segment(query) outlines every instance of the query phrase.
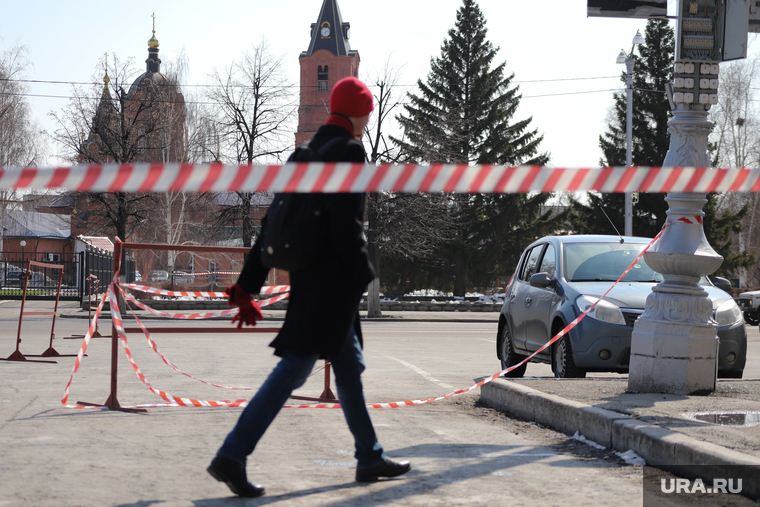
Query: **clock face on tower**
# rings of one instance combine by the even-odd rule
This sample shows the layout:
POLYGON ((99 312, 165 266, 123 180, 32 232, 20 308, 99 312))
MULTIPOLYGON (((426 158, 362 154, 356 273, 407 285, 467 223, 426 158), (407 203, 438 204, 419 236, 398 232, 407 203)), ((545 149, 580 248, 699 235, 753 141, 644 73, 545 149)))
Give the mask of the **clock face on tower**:
POLYGON ((330 34, 330 30, 329 26, 323 26, 320 31, 322 38, 329 38, 330 34))

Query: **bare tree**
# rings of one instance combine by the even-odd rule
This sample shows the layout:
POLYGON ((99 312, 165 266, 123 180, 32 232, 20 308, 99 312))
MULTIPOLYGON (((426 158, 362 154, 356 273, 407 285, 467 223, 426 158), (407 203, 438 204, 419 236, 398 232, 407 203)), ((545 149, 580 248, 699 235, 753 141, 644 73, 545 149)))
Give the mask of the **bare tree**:
MULTIPOLYGON (((211 75, 214 85, 208 93, 208 98, 216 105, 218 112, 215 122, 220 140, 221 157, 239 164, 280 160, 283 154, 292 150, 292 122, 296 108, 292 100, 292 86, 284 73, 284 56, 275 57, 270 54, 267 42, 263 40, 244 53, 242 59, 233 63, 222 71, 217 70, 211 75)), ((226 208, 219 218, 219 224, 242 223, 243 246, 251 246, 254 235, 254 222, 250 211, 254 200, 251 193, 239 192, 239 203, 226 208)))
MULTIPOLYGON (((177 132, 177 125, 184 125, 184 98, 173 83, 158 71, 148 71, 139 75, 132 58, 121 62, 114 54, 109 65, 102 61, 98 67, 107 69, 101 85, 95 84, 88 87, 74 87, 69 104, 59 112, 49 113, 59 126, 52 137, 61 147, 65 157, 73 162, 96 163, 125 163, 178 160, 183 150, 181 132, 177 132)), ((74 214, 80 226, 95 234, 110 230, 122 239, 128 238, 138 225, 155 217, 155 197, 147 193, 105 192, 100 193, 74 193, 74 214)))
MULTIPOLYGON (((207 163, 217 161, 217 155, 213 149, 215 143, 212 114, 206 104, 202 102, 201 97, 193 94, 188 95, 183 88, 189 68, 189 60, 183 48, 177 57, 163 65, 164 74, 169 82, 185 97, 190 97, 183 108, 164 108, 160 130, 163 162, 207 163), (181 140, 177 150, 172 150, 173 144, 181 140)), ((162 220, 157 220, 152 229, 155 234, 155 241, 178 245, 207 243, 213 235, 213 228, 204 224, 208 218, 214 196, 207 194, 176 192, 168 192, 155 196, 162 220)), ((175 268, 178 251, 167 251, 167 268, 171 274, 175 268)))
MULTIPOLYGON (((718 167, 731 168, 756 167, 760 161, 760 111, 757 106, 756 91, 760 83, 760 56, 754 55, 747 59, 721 65, 719 103, 711 110, 711 118, 715 125, 711 137, 717 156, 718 167)), ((744 207, 748 207, 748 213, 743 222, 743 230, 737 235, 739 252, 754 251, 758 245, 758 216, 760 200, 757 193, 746 193, 724 193, 718 203, 718 212, 722 210, 736 213, 744 207)), ((740 268, 739 273, 741 286, 745 287, 757 283, 760 278, 753 276, 754 282, 750 283, 746 269, 740 268)))
MULTIPOLYGON (((369 257, 377 272, 380 273, 380 255, 390 258, 420 259, 431 255, 440 244, 450 238, 450 231, 454 221, 449 212, 450 205, 448 196, 435 194, 411 194, 387 192, 369 193, 367 202, 368 242, 369 257)), ((395 163, 405 158, 398 145, 389 143, 388 132, 390 128, 391 113, 400 104, 393 95, 401 78, 400 69, 395 67, 387 60, 380 76, 370 80, 376 92, 375 97, 376 107, 372 118, 373 122, 364 129, 371 148, 369 158, 371 163, 395 163)), ((379 293, 380 289, 379 275, 368 286, 368 317, 381 317, 379 293)))
MULTIPOLYGON (((21 81, 24 72, 30 64, 27 58, 28 50, 27 46, 16 46, 0 53, 0 167, 17 166, 36 166, 44 160, 44 143, 40 130, 33 118, 28 101, 25 96, 29 90, 29 86, 21 81)), ((13 189, 0 189, 0 254, 3 250, 4 240, 3 226, 7 212, 18 207, 21 196, 13 189)))

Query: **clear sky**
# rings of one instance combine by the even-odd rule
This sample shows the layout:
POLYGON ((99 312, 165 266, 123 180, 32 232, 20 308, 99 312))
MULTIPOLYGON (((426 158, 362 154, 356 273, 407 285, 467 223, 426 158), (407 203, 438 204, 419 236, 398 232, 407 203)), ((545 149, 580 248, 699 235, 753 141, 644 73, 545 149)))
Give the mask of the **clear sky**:
MULTIPOLYGON (((104 53, 115 54, 122 60, 133 56, 139 68, 144 68, 154 11, 161 58, 166 62, 184 49, 190 64, 188 84, 204 85, 214 68, 224 68, 264 37, 275 55, 285 55, 286 70, 295 85, 299 78, 298 55, 308 47, 310 24, 316 22, 323 0, 221 0, 217 1, 177 0, 116 2, 32 0, 25 2, 4 1, 0 22, 0 51, 19 43, 28 46, 32 65, 26 78, 43 81, 84 82, 103 71, 98 65, 104 53)), ((599 162, 598 137, 606 126, 613 90, 625 89, 619 78, 625 66, 614 63, 622 47, 628 52, 637 29, 644 31, 646 20, 586 17, 586 0, 478 0, 479 5, 487 20, 488 38, 499 50, 496 62, 506 61, 506 70, 514 73, 523 98, 514 120, 533 117, 533 127, 545 135, 541 150, 551 152, 551 165, 559 167, 595 167, 599 162)), ((463 0, 385 0, 381 2, 338 0, 344 22, 351 23, 351 47, 361 55, 360 77, 366 80, 380 72, 388 59, 401 68, 402 84, 414 86, 418 78, 426 79, 431 58, 439 56, 441 44, 455 24, 456 12, 463 0)), ((56 128, 46 114, 66 106, 66 98, 30 97, 34 113, 43 129, 52 130, 56 128)), ((31 94, 68 97, 72 87, 68 84, 31 83, 31 94)), ((756 51, 758 44, 751 43, 750 52, 756 51)), ((396 93, 400 98, 406 88, 396 93)))

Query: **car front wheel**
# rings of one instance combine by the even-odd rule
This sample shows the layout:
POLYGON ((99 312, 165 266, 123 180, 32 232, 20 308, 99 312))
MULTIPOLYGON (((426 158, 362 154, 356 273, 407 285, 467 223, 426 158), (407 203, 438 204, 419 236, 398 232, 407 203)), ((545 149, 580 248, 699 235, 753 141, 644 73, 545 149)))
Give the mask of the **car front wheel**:
POLYGON ((552 355, 552 365, 556 378, 586 378, 586 371, 575 366, 572 354, 572 348, 569 336, 565 336, 554 343, 552 355))
MULTIPOLYGON (((514 352, 514 349, 511 335, 506 324, 503 328, 500 339, 500 348, 501 366, 503 370, 518 364, 525 358, 525 356, 519 355, 514 352)), ((527 366, 527 362, 519 366, 504 374, 504 377, 511 378, 519 378, 524 376, 527 366)))
POLYGON ((760 324, 760 313, 756 309, 755 311, 749 312, 745 312, 743 313, 745 322, 751 325, 756 325, 760 324))

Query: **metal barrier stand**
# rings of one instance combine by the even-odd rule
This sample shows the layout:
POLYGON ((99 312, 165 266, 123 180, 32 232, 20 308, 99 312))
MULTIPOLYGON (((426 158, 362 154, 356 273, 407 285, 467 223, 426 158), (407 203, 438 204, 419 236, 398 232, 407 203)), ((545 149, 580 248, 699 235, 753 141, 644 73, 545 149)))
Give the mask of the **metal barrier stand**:
MULTIPOLYGON (((174 250, 210 252, 236 252, 246 254, 251 250, 243 247, 225 247, 182 245, 131 243, 123 243, 117 236, 114 247, 114 263, 113 272, 118 273, 120 269, 121 254, 123 249, 174 250)), ((123 407, 119 404, 117 396, 118 378, 118 334, 115 326, 112 322, 111 343, 111 371, 110 394, 104 404, 78 401, 79 405, 93 406, 115 410, 131 412, 148 412, 148 409, 129 408, 123 407)), ((230 328, 210 327, 194 328, 172 327, 145 328, 152 333, 185 333, 192 332, 196 333, 263 332, 278 332, 279 328, 230 328)), ((115 289, 114 294, 116 302, 120 305, 121 299, 119 291, 115 289)), ((143 332, 140 328, 125 328, 125 332, 143 332)))
POLYGON ((41 360, 34 360, 28 359, 20 350, 22 324, 24 315, 53 315, 49 346, 42 354, 29 354, 28 357, 73 357, 77 354, 69 354, 63 355, 59 353, 54 349, 53 344, 54 334, 62 283, 64 266, 42 263, 30 260, 27 263, 26 275, 24 282, 16 344, 16 350, 7 358, 0 358, 0 360, 13 361, 21 361, 51 363, 57 363, 57 361, 41 360), (49 269, 55 269, 59 270, 55 307, 53 311, 24 311, 25 304, 28 288, 28 283, 31 276, 31 266, 37 266, 49 269))

